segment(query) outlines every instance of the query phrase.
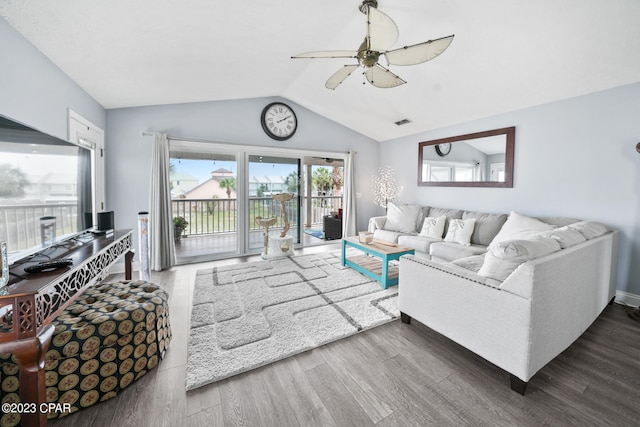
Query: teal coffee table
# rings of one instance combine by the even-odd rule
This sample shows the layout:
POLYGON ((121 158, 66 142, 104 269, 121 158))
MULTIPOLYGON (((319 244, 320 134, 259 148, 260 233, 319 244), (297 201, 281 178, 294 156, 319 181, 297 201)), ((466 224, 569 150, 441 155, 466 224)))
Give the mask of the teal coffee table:
POLYGON ((350 267, 381 283, 381 286, 385 289, 390 286, 398 284, 398 280, 399 270, 397 266, 389 265, 389 261, 397 260, 403 255, 410 254, 414 254, 414 249, 408 247, 376 241, 369 244, 360 243, 359 237, 348 237, 342 239, 342 265, 350 267), (352 247, 364 253, 347 258, 347 247, 352 247))

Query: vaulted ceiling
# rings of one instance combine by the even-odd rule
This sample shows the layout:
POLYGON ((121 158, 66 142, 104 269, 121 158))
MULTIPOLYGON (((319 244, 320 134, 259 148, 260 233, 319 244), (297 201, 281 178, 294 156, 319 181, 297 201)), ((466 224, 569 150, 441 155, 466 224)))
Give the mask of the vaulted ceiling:
POLYGON ((542 0, 530 1, 494 0, 379 0, 379 9, 391 17, 399 27, 398 47, 454 34, 454 42, 441 56, 420 65, 390 68, 408 83, 392 89, 380 89, 365 83, 358 70, 335 90, 325 89, 325 80, 342 66, 355 61, 339 59, 290 59, 291 55, 314 50, 356 50, 365 36, 365 16, 357 10, 361 0, 257 0, 251 1, 205 0, 176 1, 162 0, 114 0, 101 2, 77 0, 3 0, 0 4, 0 15, 105 108, 111 108, 275 96, 283 97, 375 140, 381 141, 640 81, 640 2, 636 0, 542 0), (393 123, 406 117, 411 123, 399 127, 393 123))

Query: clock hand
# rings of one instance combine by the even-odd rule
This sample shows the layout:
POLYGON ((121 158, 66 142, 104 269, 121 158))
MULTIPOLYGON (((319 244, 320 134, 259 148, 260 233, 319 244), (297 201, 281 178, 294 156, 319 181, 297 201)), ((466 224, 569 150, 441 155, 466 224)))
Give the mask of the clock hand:
POLYGON ((279 123, 286 120, 290 118, 292 116, 288 115, 290 116, 287 116, 277 121, 277 123, 279 123))

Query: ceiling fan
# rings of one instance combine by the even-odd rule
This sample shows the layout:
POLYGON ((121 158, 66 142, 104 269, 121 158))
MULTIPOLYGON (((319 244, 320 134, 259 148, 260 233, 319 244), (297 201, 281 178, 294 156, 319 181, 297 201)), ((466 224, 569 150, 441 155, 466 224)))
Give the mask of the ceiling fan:
POLYGON ((367 30, 365 38, 357 51, 341 50, 308 52, 293 56, 294 59, 303 58, 357 58, 357 64, 346 65, 331 76, 324 85, 329 89, 335 89, 356 69, 362 65, 366 78, 373 86, 381 88, 392 88, 406 83, 405 81, 378 63, 379 57, 384 55, 388 65, 413 65, 425 62, 438 56, 450 45, 455 35, 453 35, 412 45, 389 50, 396 42, 399 34, 397 26, 391 18, 377 9, 378 0, 364 0, 359 7, 360 11, 367 16, 367 30))

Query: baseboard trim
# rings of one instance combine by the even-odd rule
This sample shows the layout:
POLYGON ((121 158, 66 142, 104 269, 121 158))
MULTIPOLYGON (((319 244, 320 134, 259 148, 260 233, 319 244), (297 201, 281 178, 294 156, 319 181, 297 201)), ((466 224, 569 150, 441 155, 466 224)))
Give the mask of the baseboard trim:
POLYGON ((640 306, 640 295, 633 294, 621 291, 616 291, 615 300, 617 302, 623 303, 627 305, 636 307, 640 306))

